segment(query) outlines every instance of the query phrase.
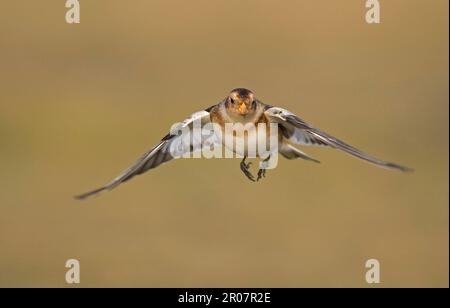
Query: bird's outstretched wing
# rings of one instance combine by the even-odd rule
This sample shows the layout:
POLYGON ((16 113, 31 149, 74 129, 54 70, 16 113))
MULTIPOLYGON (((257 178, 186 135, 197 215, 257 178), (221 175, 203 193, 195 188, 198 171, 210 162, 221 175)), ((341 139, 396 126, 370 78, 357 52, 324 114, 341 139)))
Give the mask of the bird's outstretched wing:
POLYGON ((182 134, 184 129, 192 130, 194 123, 198 121, 204 128, 205 123, 210 123, 210 113, 211 107, 206 110, 194 113, 187 119, 173 127, 170 133, 165 136, 159 143, 146 153, 131 166, 120 175, 112 181, 104 186, 92 191, 76 196, 75 199, 85 199, 107 190, 110 190, 138 175, 143 173, 173 159, 182 157, 185 153, 191 153, 201 149, 205 142, 213 142, 212 130, 210 136, 207 134, 192 134, 188 136, 182 134))
POLYGON ((351 155, 381 167, 391 169, 399 170, 405 172, 412 171, 412 169, 393 163, 384 161, 371 156, 330 135, 318 129, 313 127, 289 111, 278 107, 270 107, 265 112, 266 117, 272 122, 279 123, 279 126, 284 137, 294 144, 310 146, 327 146, 341 150, 351 155))

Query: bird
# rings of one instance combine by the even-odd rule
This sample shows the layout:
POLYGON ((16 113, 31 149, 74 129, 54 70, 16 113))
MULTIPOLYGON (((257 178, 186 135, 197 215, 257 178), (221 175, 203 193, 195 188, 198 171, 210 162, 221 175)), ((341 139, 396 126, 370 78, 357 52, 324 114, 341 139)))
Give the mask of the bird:
MULTIPOLYGON (((193 114, 182 122, 176 125, 176 129, 170 132, 126 170, 117 177, 107 184, 97 189, 75 196, 76 199, 82 200, 105 191, 111 190, 133 178, 172 160, 201 149, 205 142, 205 138, 188 138, 188 146, 182 146, 187 141, 176 131, 182 129, 192 129, 194 123, 199 122, 203 125, 211 124, 225 134, 225 124, 267 124, 274 125, 277 129, 277 136, 278 145, 276 149, 277 153, 269 153, 263 156, 256 152, 257 158, 261 159, 260 168, 256 177, 250 171, 251 162, 247 163, 248 149, 244 147, 240 154, 241 159, 240 168, 244 175, 252 182, 257 182, 266 177, 266 172, 269 168, 267 163, 273 155, 278 154, 289 160, 302 159, 316 163, 321 163, 293 145, 304 146, 321 146, 336 149, 379 167, 410 173, 413 169, 394 163, 375 158, 339 139, 309 124, 293 113, 285 109, 267 104, 256 98, 253 92, 245 88, 235 88, 222 100, 216 104, 193 114)), ((215 140, 212 142, 224 145, 223 141, 215 140)), ((263 138, 267 138, 268 130, 262 134, 263 138)), ((231 137, 237 138, 235 134, 231 137)))

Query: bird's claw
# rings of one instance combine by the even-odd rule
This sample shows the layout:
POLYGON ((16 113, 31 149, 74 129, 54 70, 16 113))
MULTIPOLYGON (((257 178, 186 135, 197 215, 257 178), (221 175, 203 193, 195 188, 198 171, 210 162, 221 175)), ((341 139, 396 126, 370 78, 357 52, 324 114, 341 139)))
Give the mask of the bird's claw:
POLYGON ((253 182, 256 182, 255 178, 251 172, 250 173, 249 169, 252 163, 251 162, 247 163, 246 164, 244 159, 240 164, 241 170, 248 179, 253 182))
POLYGON ((261 179, 266 177, 266 169, 259 169, 257 179, 257 181, 260 181, 261 179))

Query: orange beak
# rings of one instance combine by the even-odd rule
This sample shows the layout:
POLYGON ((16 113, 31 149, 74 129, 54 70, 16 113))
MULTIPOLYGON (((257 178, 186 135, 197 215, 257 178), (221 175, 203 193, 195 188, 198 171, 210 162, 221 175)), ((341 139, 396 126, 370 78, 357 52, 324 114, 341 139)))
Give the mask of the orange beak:
POLYGON ((248 110, 246 105, 245 103, 241 103, 238 109, 239 113, 243 115, 247 113, 248 110))

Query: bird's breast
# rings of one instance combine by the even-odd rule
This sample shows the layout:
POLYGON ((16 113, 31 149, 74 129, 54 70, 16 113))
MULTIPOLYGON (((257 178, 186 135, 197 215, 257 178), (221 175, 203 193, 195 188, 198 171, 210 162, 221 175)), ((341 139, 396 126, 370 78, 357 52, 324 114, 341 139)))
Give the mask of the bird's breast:
POLYGON ((279 140, 280 140, 278 132, 271 129, 265 125, 257 126, 253 128, 244 128, 240 125, 233 125, 233 128, 225 126, 225 127, 222 131, 222 145, 228 150, 241 156, 254 157, 267 157, 267 153, 272 152, 277 149, 279 140))

